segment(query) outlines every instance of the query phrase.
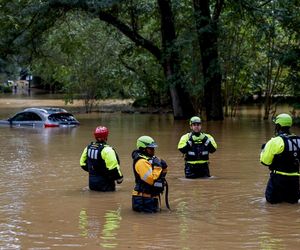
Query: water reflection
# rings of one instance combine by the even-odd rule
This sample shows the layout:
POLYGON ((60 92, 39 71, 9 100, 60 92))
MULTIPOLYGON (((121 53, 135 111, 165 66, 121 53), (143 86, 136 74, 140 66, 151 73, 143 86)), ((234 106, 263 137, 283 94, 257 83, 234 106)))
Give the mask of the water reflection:
POLYGON ((84 208, 80 211, 79 218, 79 228, 81 232, 80 235, 87 238, 91 239, 95 239, 99 238, 101 239, 100 246, 103 248, 117 248, 118 244, 116 240, 117 238, 117 234, 116 230, 120 227, 120 223, 122 219, 121 216, 121 205, 115 210, 107 210, 102 218, 98 216, 100 215, 91 213, 91 214, 84 208))
POLYGON ((19 243, 19 237, 22 233, 20 231, 27 222, 22 216, 22 212, 26 204, 25 199, 28 188, 28 181, 30 178, 31 169, 30 158, 32 152, 29 146, 29 143, 25 136, 21 135, 17 137, 8 130, 1 138, 4 144, 2 144, 0 158, 1 165, 0 172, 0 187, 1 199, 0 204, 1 218, 2 218, 0 226, 0 242, 5 242, 10 248, 15 249, 19 243))
POLYGON ((120 212, 120 206, 119 209, 114 211, 115 210, 111 210, 107 211, 104 217, 105 219, 105 223, 103 227, 101 239, 103 240, 103 243, 101 243, 101 246, 105 248, 115 248, 119 245, 118 244, 113 242, 117 239, 116 238, 117 234, 116 231, 120 226, 120 222, 122 218, 121 219, 120 212))
MULTIPOLYGON (((187 214, 188 216, 187 209, 187 202, 183 201, 177 205, 177 211, 179 219, 179 226, 180 238, 180 242, 182 242, 186 243, 186 241, 188 238, 188 227, 187 214)), ((188 248, 183 248, 186 249, 190 249, 188 248)))
POLYGON ((85 237, 88 236, 88 216, 86 210, 84 208, 80 211, 79 218, 79 228, 81 232, 80 235, 85 237))

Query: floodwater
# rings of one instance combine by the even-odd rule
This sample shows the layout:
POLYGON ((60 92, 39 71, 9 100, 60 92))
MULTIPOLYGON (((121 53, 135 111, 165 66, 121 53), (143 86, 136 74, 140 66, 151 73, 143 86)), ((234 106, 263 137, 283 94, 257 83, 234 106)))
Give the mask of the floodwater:
MULTIPOLYGON (((171 115, 130 114, 113 113, 75 114, 81 123, 80 127, 69 129, 50 128, 46 129, 0 128, 0 163, 0 249, 180 249, 185 250, 196 249, 298 249, 300 242, 300 205, 285 204, 273 205, 267 204, 264 198, 264 192, 268 176, 268 169, 259 163, 260 146, 274 134, 271 122, 261 120, 253 110, 246 110, 239 118, 229 119, 222 122, 208 122, 203 124, 203 129, 213 135, 219 148, 211 157, 210 171, 214 178, 198 180, 185 180, 183 170, 183 159, 176 146, 181 135, 188 131, 187 121, 174 121, 171 115), (169 185, 169 201, 172 211, 167 210, 163 196, 162 203, 162 212, 155 214, 139 214, 131 211, 131 192, 134 181, 132 170, 131 152, 135 147, 135 140, 142 135, 149 135, 156 139, 159 146, 156 151, 156 155, 166 160, 169 166, 167 178, 169 185), (110 129, 109 144, 114 146, 120 157, 122 170, 125 177, 124 182, 112 193, 101 193, 89 191, 87 186, 88 176, 79 166, 79 158, 84 147, 92 140, 92 131, 98 125, 105 125, 110 129)), ((7 117, 7 113, 21 109, 10 107, 2 103, 0 107, 0 119, 7 117)), ((293 132, 300 134, 300 128, 293 128, 293 132)))

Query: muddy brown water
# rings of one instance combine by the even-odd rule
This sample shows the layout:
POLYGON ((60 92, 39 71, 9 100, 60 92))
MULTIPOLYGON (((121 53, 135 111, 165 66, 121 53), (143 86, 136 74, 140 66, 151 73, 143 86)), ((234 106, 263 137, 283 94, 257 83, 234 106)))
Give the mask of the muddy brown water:
MULTIPOLYGON (((260 146, 274 134, 271 122, 261 120, 257 111, 246 108, 244 114, 234 119, 227 119, 222 122, 208 122, 203 124, 203 129, 213 135, 219 147, 216 153, 212 154, 210 167, 213 178, 202 180, 187 180, 183 178, 183 159, 176 147, 180 136, 188 130, 187 121, 174 121, 171 115, 130 114, 112 113, 75 114, 81 123, 80 127, 69 129, 29 129, 0 127, 1 146, 0 157, 0 249, 185 249, 299 249, 300 239, 299 235, 300 209, 299 205, 280 204, 272 205, 265 203, 264 191, 268 177, 268 170, 259 163, 260 146), (169 185, 169 201, 172 211, 167 210, 162 199, 162 211, 157 214, 137 214, 131 210, 131 192, 134 180, 130 155, 135 146, 136 138, 145 134, 154 137, 159 145, 156 151, 156 155, 166 160, 169 166, 167 178, 169 185), (89 191, 87 185, 87 175, 79 166, 79 158, 84 147, 92 140, 93 129, 100 124, 110 128, 109 144, 113 145, 120 156, 121 166, 125 179, 115 193, 101 193, 89 191)), ((0 102, 0 120, 29 103, 19 100, 19 104, 2 98, 0 102)), ((300 128, 293 128, 294 132, 300 134, 300 128)), ((59 101, 58 105, 63 106, 59 101)))

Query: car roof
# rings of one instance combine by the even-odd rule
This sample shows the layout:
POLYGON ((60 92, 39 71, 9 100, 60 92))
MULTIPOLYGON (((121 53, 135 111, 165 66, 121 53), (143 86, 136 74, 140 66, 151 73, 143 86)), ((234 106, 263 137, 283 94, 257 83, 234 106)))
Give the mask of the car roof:
POLYGON ((25 111, 29 111, 38 112, 46 114, 63 113, 68 113, 65 109, 53 107, 40 107, 36 108, 27 108, 23 110, 23 112, 25 111))

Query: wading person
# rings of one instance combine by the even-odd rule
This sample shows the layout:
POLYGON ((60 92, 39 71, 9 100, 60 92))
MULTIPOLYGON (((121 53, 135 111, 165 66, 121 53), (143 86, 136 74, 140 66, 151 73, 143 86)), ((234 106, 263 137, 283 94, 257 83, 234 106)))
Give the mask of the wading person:
POLYGON ((262 151, 260 155, 260 162, 264 165, 268 166, 270 170, 270 177, 266 188, 265 195, 267 201, 273 204, 282 202, 297 203, 300 197, 299 188, 299 172, 300 150, 300 137, 290 133, 290 128, 292 125, 292 119, 290 115, 286 114, 280 114, 274 119, 275 127, 275 137, 271 138, 267 143, 262 146, 262 151))
POLYGON ((142 136, 137 139, 137 143, 136 145, 137 149, 132 152, 133 164, 133 170, 135 178, 135 185, 134 189, 132 193, 132 210, 139 212, 154 213, 160 211, 160 195, 163 193, 165 184, 165 178, 167 171, 167 165, 165 161, 160 159, 155 156, 155 149, 157 145, 151 137, 147 136, 142 136))
POLYGON ((201 131, 201 119, 196 116, 191 118, 189 123, 191 131, 183 135, 180 139, 178 144, 178 148, 180 152, 184 154, 185 166, 184 170, 186 178, 194 179, 195 178, 210 177, 209 162, 209 154, 215 152, 217 148, 217 144, 212 136, 201 131))
POLYGON ((107 143, 106 144, 109 132, 107 128, 103 126, 97 126, 94 132, 94 136, 96 141, 91 143, 84 149, 80 159, 80 164, 81 168, 89 173, 89 186, 90 190, 101 191, 115 191, 115 182, 121 184, 123 180, 123 176, 120 169, 120 162, 117 154, 115 150, 110 146, 107 143))

